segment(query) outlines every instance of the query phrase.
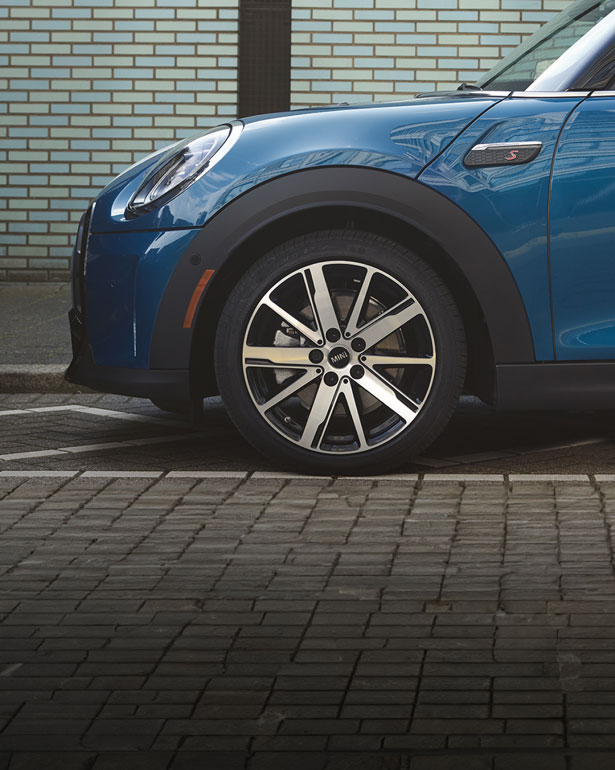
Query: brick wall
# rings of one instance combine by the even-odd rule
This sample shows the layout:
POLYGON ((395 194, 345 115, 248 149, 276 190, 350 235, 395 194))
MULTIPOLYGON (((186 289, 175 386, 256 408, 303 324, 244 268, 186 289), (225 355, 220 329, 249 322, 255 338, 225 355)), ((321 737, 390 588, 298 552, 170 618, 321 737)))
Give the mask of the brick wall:
POLYGON ((0 10, 0 89, 6 92, 0 106, 0 280, 66 280, 78 219, 88 203, 109 180, 137 158, 198 130, 236 116, 237 26, 238 0, 11 0, 2 0, 0 10))
POLYGON ((401 99, 423 92, 456 88, 460 81, 475 82, 479 73, 488 69, 526 37, 568 4, 570 0, 293 0, 292 79, 292 107, 301 107, 310 105, 373 100, 401 99))
MULTIPOLYGON (((66 280, 76 226, 82 211, 109 179, 138 158, 153 149, 235 116, 237 100, 237 32, 238 0, 0 0, 0 82, 6 92, 0 110, 0 280, 66 280)), ((293 0, 292 66, 292 103, 293 107, 348 101, 398 99, 423 91, 453 87, 461 80, 471 81, 568 2, 564 0, 293 0)))

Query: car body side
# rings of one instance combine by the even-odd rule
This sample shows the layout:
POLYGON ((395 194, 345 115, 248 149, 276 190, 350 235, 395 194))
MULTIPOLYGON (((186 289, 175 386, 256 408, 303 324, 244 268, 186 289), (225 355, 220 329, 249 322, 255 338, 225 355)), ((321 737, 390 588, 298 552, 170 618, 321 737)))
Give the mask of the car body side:
POLYGON ((218 316, 238 275, 269 249, 300 233, 339 227, 367 228, 393 237, 420 253, 442 276, 456 298, 470 334, 470 364, 465 390, 500 406, 567 405, 588 378, 595 383, 595 402, 598 406, 613 365, 586 363, 562 385, 561 364, 555 363, 548 254, 548 208, 553 159, 561 130, 587 93, 563 93, 548 96, 484 92, 440 96, 403 103, 317 110, 247 119, 233 151, 183 193, 159 209, 130 220, 125 213, 127 204, 152 169, 171 152, 158 154, 134 166, 104 190, 93 209, 87 242, 87 280, 84 287, 85 325, 76 344, 80 351, 67 375, 80 382, 129 394, 187 400, 215 393, 212 354, 218 316), (469 169, 462 160, 477 142, 542 141, 540 157, 527 165, 469 169))

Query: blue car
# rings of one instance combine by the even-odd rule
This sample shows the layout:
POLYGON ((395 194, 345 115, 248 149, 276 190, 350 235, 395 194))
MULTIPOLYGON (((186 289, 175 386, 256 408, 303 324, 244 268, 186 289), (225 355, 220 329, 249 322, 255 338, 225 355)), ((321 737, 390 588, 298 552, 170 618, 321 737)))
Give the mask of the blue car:
POLYGON ((443 430, 463 392, 501 408, 614 408, 615 394, 615 1, 578 0, 513 51, 475 84, 402 102, 320 108, 237 120, 158 151, 123 172, 104 189, 81 220, 73 261, 74 306, 70 312, 74 357, 66 375, 70 381, 104 391, 146 397, 163 408, 181 410, 219 393, 234 423, 248 441, 278 465, 333 474, 377 472, 393 468, 424 449, 443 430))

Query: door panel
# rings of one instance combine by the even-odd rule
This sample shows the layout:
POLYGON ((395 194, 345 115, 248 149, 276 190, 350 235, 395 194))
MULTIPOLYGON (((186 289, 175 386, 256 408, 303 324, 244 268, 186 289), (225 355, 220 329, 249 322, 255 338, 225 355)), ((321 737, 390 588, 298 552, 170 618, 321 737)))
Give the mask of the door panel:
POLYGON ((615 97, 591 97, 582 103, 569 119, 563 130, 554 161, 550 216, 550 253, 556 356, 558 360, 582 360, 615 359, 615 97))

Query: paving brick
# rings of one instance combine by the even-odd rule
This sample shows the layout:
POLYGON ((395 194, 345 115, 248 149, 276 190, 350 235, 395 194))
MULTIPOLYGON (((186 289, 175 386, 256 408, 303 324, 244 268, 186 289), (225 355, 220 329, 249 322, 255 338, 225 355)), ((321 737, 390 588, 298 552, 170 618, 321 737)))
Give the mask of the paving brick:
MULTIPOLYGON (((402 767, 446 768, 456 750, 490 752, 489 762, 517 759, 517 752, 597 748, 615 756, 615 652, 612 648, 613 590, 610 543, 604 519, 575 504, 567 508, 569 482, 554 482, 548 494, 523 481, 494 495, 472 502, 458 482, 447 480, 419 489, 402 516, 413 525, 373 537, 387 525, 388 511, 373 510, 376 523, 365 539, 355 537, 372 514, 346 521, 346 511, 368 510, 373 483, 302 484, 279 503, 280 486, 267 479, 240 481, 218 497, 213 480, 203 479, 184 497, 171 492, 166 481, 124 479, 107 486, 78 480, 43 479, 0 499, 0 513, 19 511, 18 517, 6 519, 7 571, 0 573, 0 587, 8 597, 0 640, 0 716, 11 720, 0 734, 0 751, 13 751, 16 761, 39 750, 81 761, 83 752, 95 769, 118 766, 134 753, 166 768, 224 761, 238 767, 282 767, 292 754, 294 767, 381 767, 383 761, 402 767), (327 526, 305 528, 300 539, 294 524, 314 519, 313 506, 302 503, 325 494, 327 526), (208 505, 216 526, 202 526, 201 505, 208 505), (253 539, 256 506, 264 539, 253 539), (329 535, 339 529, 346 534, 333 544, 329 535)), ((464 754, 463 767, 482 769, 487 757, 464 754)), ((536 755, 536 768, 547 758, 555 770, 561 757, 536 755)), ((386 485, 393 497, 403 481, 386 485)), ((603 491, 607 506, 615 489, 603 491)))

